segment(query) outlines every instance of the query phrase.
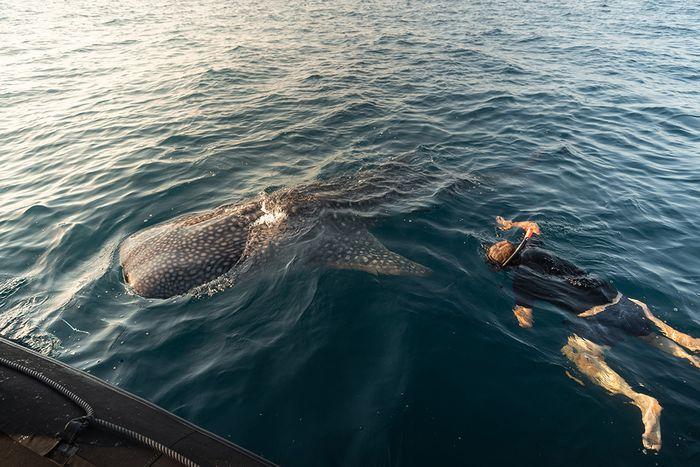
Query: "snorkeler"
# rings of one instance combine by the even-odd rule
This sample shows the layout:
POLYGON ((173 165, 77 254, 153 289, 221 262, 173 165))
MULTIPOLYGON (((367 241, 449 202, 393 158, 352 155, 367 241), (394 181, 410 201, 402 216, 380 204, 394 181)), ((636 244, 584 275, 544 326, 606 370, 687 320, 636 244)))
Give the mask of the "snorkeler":
POLYGON ((625 336, 638 337, 667 353, 689 361, 694 366, 700 369, 700 358, 688 353, 700 351, 700 339, 689 336, 674 329, 653 315, 645 303, 626 297, 616 290, 614 286, 537 246, 530 238, 541 233, 539 226, 532 221, 518 222, 508 221, 499 216, 496 220, 499 228, 504 231, 516 228, 525 230, 525 236, 517 247, 507 241, 501 241, 489 246, 486 259, 498 268, 508 268, 513 270, 513 289, 516 303, 513 312, 520 327, 529 328, 533 326, 533 306, 538 300, 548 302, 576 314, 575 331, 568 339, 568 343, 562 348, 562 352, 578 370, 594 383, 611 393, 623 395, 641 410, 644 427, 642 442, 645 448, 658 451, 661 447, 660 416, 662 408, 655 398, 635 391, 622 377, 607 365, 604 358, 606 348, 625 336))

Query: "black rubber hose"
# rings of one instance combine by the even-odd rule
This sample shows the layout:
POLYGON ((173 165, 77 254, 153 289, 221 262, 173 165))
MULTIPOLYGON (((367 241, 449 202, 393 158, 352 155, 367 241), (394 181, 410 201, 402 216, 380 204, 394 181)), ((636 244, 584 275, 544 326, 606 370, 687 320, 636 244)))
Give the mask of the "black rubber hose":
POLYGON ((10 368, 33 378, 58 392, 81 408, 85 411, 85 415, 76 419, 88 424, 92 423, 103 428, 128 437, 188 467, 199 467, 199 465, 181 454, 158 442, 142 434, 103 419, 95 418, 92 406, 80 396, 52 379, 37 371, 10 360, 0 357, 0 363, 10 368))

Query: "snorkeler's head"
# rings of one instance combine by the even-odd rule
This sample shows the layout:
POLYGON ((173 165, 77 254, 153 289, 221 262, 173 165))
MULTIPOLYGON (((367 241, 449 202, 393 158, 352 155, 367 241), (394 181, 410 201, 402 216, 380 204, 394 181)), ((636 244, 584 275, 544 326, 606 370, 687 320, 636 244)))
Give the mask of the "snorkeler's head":
POLYGON ((513 254, 515 251, 515 246, 508 241, 504 240, 493 244, 488 248, 487 253, 487 259, 492 263, 498 266, 502 266, 513 254))

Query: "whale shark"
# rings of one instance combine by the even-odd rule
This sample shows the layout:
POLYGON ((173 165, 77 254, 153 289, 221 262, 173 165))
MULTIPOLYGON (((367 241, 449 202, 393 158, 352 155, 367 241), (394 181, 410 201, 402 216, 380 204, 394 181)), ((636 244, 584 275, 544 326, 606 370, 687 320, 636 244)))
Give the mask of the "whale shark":
POLYGON ((209 284, 220 284, 210 289, 218 291, 221 284, 233 285, 231 281, 221 281, 222 277, 231 278, 237 272, 282 252, 285 247, 302 241, 308 244, 304 254, 306 259, 331 268, 357 270, 377 275, 408 276, 426 276, 431 269, 389 250, 370 232, 358 212, 380 199, 385 200, 398 190, 394 187, 389 191, 376 189, 378 179, 367 179, 357 183, 349 183, 345 180, 315 182, 277 190, 235 203, 223 205, 209 211, 185 215, 140 231, 129 237, 122 244, 119 254, 124 280, 136 294, 149 298, 167 298, 196 291, 209 284))

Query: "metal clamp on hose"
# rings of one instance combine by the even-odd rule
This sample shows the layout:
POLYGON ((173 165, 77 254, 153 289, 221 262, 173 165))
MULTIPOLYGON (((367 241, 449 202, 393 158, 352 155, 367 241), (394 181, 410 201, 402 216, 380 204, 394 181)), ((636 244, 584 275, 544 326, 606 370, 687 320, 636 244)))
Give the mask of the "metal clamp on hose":
POLYGON ((83 416, 70 420, 65 426, 63 430, 60 434, 60 439, 64 442, 68 444, 72 444, 77 435, 83 431, 90 423, 92 420, 92 416, 83 416))

